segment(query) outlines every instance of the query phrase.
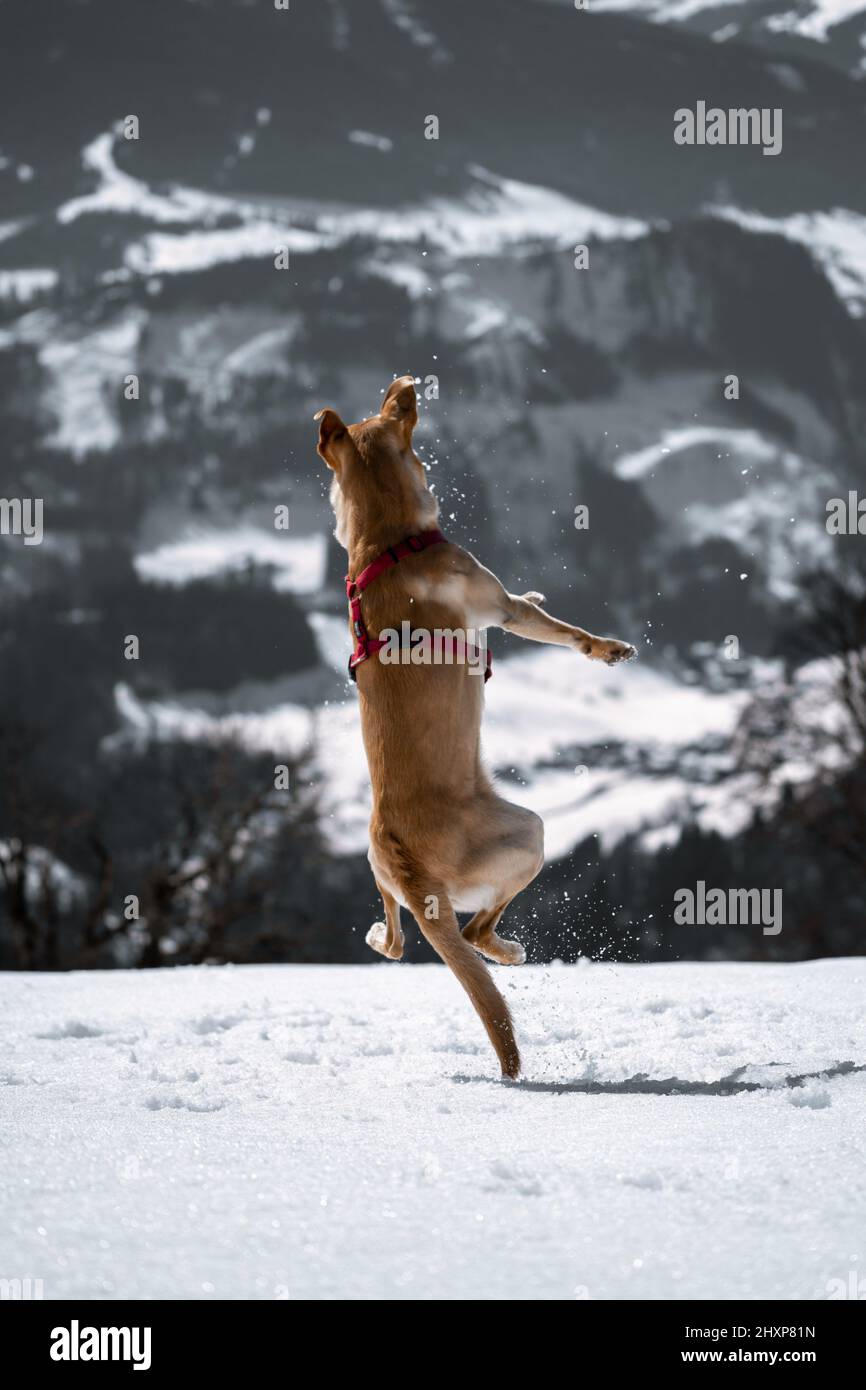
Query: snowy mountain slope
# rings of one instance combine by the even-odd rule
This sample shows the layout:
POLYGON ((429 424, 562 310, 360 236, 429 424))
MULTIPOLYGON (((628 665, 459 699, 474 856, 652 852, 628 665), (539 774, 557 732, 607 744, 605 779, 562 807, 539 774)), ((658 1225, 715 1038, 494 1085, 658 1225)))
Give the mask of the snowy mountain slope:
MULTIPOLYGON (((588 664, 558 649, 532 647, 496 665, 495 683, 486 692, 482 744, 489 766, 502 777, 503 794, 544 816, 548 857, 559 857, 587 836, 598 832, 606 846, 643 829, 664 829, 676 837, 675 826, 688 805, 701 824, 735 834, 749 810, 741 800, 742 782, 733 775, 730 745, 747 693, 734 687, 714 693, 643 664, 621 671, 588 664)), ((243 711, 232 694, 229 713, 210 712, 194 694, 185 702, 141 702, 126 684, 115 691, 122 733, 110 739, 113 748, 123 739, 158 738, 208 739, 231 734, 252 750, 296 754, 311 744, 322 783, 327 838, 337 854, 367 850, 370 790, 355 692, 345 693, 345 625, 341 619, 319 620, 319 638, 334 652, 335 696, 313 710, 291 700, 243 711)))
MULTIPOLYGON (((326 402, 358 420, 398 370, 438 379, 439 395, 424 400, 416 441, 441 499, 444 528, 516 589, 542 589, 552 611, 640 644, 639 668, 609 673, 494 639, 498 674, 488 694, 487 751, 509 794, 543 812, 552 857, 595 834, 606 853, 634 831, 643 845, 681 845, 692 825, 736 838, 755 808, 732 769, 731 739, 757 663, 778 653, 812 567, 831 569, 842 549, 825 531, 825 500, 860 485, 866 436, 866 198, 858 169, 866 87, 828 62, 841 23, 789 54, 711 38, 719 24, 779 11, 770 0, 716 14, 686 2, 666 9, 666 23, 516 0, 324 0, 277 13, 269 0, 152 0, 145 6, 59 0, 49 29, 25 0, 3 0, 9 41, 0 54, 6 113, 0 152, 0 390, 6 495, 46 498, 46 538, 40 550, 0 539, 0 648, 16 651, 21 673, 37 670, 61 633, 65 659, 0 719, 20 718, 50 782, 52 811, 63 791, 75 822, 89 777, 109 773, 112 747, 142 748, 149 725, 178 744, 220 731, 280 757, 313 735, 332 846, 364 848, 368 790, 353 695, 345 685, 344 556, 338 555, 311 415, 326 402), (672 141, 673 109, 700 100, 785 107, 784 155, 769 161, 751 148, 681 148, 672 141), (141 664, 114 663, 116 632, 145 632, 141 664), (63 725, 59 761, 45 751, 40 728, 63 725), (727 633, 743 645, 740 665, 717 661, 727 633), (130 110, 141 118, 140 139, 124 140, 118 125, 130 110), (275 504, 290 505, 291 533, 273 531, 275 504), (424 140, 426 112, 440 115, 440 140, 424 140), (290 274, 275 272, 275 246, 291 249, 290 274), (591 529, 575 530, 575 504, 590 508, 591 529), (739 400, 722 395, 727 373, 739 376, 739 400), (139 377, 139 399, 121 389, 128 373, 139 377), (586 241, 591 259, 579 270, 573 248, 586 241)), ((55 846, 44 822, 33 827, 36 856, 91 880, 90 849, 55 846)), ((19 836, 13 815, 0 840, 19 836)))
MULTIPOLYGON (((708 687, 646 662, 621 670, 588 664, 561 650, 531 646, 495 664, 496 683, 485 691, 482 752, 505 797, 534 810, 544 819, 546 859, 557 860, 592 835, 608 850, 628 835, 641 835, 647 846, 676 843, 685 828, 697 826, 731 838, 745 828, 757 804, 768 813, 777 808, 788 784, 807 780, 815 771, 816 750, 805 767, 796 753, 781 759, 766 782, 738 767, 734 743, 742 713, 755 691, 772 692, 781 678, 782 663, 742 658, 738 675, 721 657, 716 659, 708 687)), ((323 671, 267 685, 229 692, 222 702, 194 692, 184 701, 144 701, 125 683, 114 690, 120 730, 106 741, 106 749, 152 740, 208 741, 231 736, 250 751, 271 753, 276 759, 310 750, 321 797, 324 835, 335 855, 367 852, 371 782, 361 740, 359 701, 345 683, 346 638, 344 621, 319 614, 315 626, 324 662, 332 668, 330 684, 323 671)), ((832 696, 838 673, 830 660, 805 663, 796 675, 797 707, 802 726, 835 728, 842 715, 832 696)), ((830 742, 820 760, 827 772, 837 770, 838 750, 830 742)), ((856 730, 850 729, 847 746, 856 746, 856 730)))
POLYGON ((459 197, 472 186, 471 164, 553 188, 607 211, 643 216, 686 211, 696 200, 709 201, 720 178, 729 183, 731 200, 769 213, 826 204, 828 191, 850 176, 863 109, 860 86, 813 59, 824 46, 802 39, 811 62, 772 63, 767 53, 622 15, 587 13, 517 0, 478 0, 471 6, 434 0, 413 0, 412 12, 435 36, 448 61, 438 61, 435 47, 415 44, 379 0, 359 0, 343 7, 348 34, 341 44, 328 5, 299 5, 282 14, 266 3, 212 5, 153 0, 146 12, 108 0, 59 4, 50 36, 25 0, 6 0, 8 39, 0 64, 8 110, 0 168, 10 218, 45 211, 92 194, 93 168, 82 178, 79 155, 112 122, 133 111, 141 120, 141 139, 124 142, 123 172, 149 185, 193 185, 220 194, 305 197, 332 204, 363 202, 389 211, 411 201, 459 197), (717 94, 728 105, 785 105, 785 159, 766 160, 719 147, 710 163, 672 143, 672 115, 677 106, 717 94), (62 95, 63 123, 48 109, 38 122, 31 113, 33 87, 62 95), (439 141, 422 138, 428 112, 442 120, 439 141), (323 101, 323 71, 341 90, 340 102, 323 101), (480 54, 484 55, 483 103, 479 104, 480 54))
POLYGON ((510 1086, 494 1079, 485 1041, 458 988, 441 967, 249 967, 1 977, 5 1030, 0 1058, 4 1161, 0 1168, 0 1265, 8 1277, 42 1278, 47 1298, 446 1299, 752 1298, 821 1299, 866 1264, 863 1138, 866 1115, 866 968, 862 959, 792 965, 535 966, 499 976, 514 1010, 525 1054, 526 1081, 510 1086))
POLYGON ((836 208, 832 212, 794 215, 786 219, 764 219, 759 215, 738 209, 708 209, 716 216, 725 217, 753 231, 762 231, 784 236, 807 247, 822 266, 840 298, 845 302, 854 317, 862 317, 866 303, 866 218, 836 208))
MULTIPOLYGON (((708 36, 721 45, 741 39, 783 57, 802 56, 818 57, 858 77, 866 76, 866 6, 862 0, 591 0, 586 7, 596 13, 631 14, 661 25, 680 26, 708 36)), ((541 0, 545 3, 572 5, 572 0, 541 0)))

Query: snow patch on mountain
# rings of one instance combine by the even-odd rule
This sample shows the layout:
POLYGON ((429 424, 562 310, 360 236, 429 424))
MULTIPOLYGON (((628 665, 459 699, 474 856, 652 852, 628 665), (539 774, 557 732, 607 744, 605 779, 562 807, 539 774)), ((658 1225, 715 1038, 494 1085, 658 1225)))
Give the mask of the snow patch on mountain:
POLYGON ((292 536, 246 524, 230 529, 190 528, 183 537, 134 556, 134 567, 141 578, 152 582, 180 586, 193 581, 242 570, 252 563, 272 567, 274 571, 274 588, 281 592, 310 593, 320 590, 324 581, 326 561, 326 539, 324 535, 292 536))
POLYGON ((59 273, 51 267, 33 267, 31 268, 0 269, 0 299, 6 300, 13 299, 24 304, 36 296, 55 289, 59 282, 59 273))
POLYGON ((772 218, 756 212, 729 206, 711 206, 705 210, 711 215, 729 220, 751 232, 781 235, 806 247, 825 271, 836 292, 853 317, 860 318, 866 314, 866 217, 843 208, 835 208, 828 212, 803 212, 780 218, 772 218))
POLYGON ((358 129, 350 131, 348 138, 350 142, 369 148, 375 149, 382 153, 389 153, 393 148, 393 142, 389 137, 364 130, 358 129))
POLYGON ((96 180, 96 188, 89 193, 67 201, 57 209, 56 218, 62 224, 69 224, 85 215, 101 214, 132 215, 158 222, 172 223, 196 220, 212 204, 210 199, 200 199, 179 189, 163 194, 155 194, 146 183, 131 176, 118 168, 113 154, 119 135, 113 131, 99 133, 82 151, 82 168, 96 180))
MULTIPOLYGON (((498 176, 474 164, 468 170, 474 182, 464 199, 440 198, 402 207, 375 209, 346 205, 335 210, 286 203, 282 210, 269 206, 269 217, 262 217, 262 209, 248 202, 201 197, 210 217, 234 215, 241 225, 216 228, 200 227, 187 232, 154 232, 126 247, 126 266, 140 274, 174 273, 197 270, 241 258, 273 256, 280 246, 301 254, 341 245, 355 238, 367 238, 378 245, 433 246, 453 256, 484 256, 500 254, 505 249, 544 243, 563 247, 594 240, 633 239, 646 234, 650 225, 640 219, 613 215, 581 203, 548 188, 498 176)), ((171 199, 181 207, 186 221, 194 221, 190 190, 176 190, 171 199)))
POLYGON ((229 262, 251 259, 276 258, 279 252, 311 253, 327 245, 336 245, 336 240, 273 220, 256 219, 237 227, 213 230, 200 230, 187 234, 154 233, 127 247, 124 256, 126 265, 135 272, 144 275, 191 273, 229 262))
POLYGON ((760 571, 769 590, 782 602, 796 602, 804 567, 832 565, 833 544, 826 530, 826 503, 835 485, 827 467, 780 446, 756 430, 686 425, 665 431, 655 444, 616 458, 612 469, 619 478, 640 484, 643 495, 669 528, 669 544, 694 547, 716 537, 729 540, 743 553, 746 578, 754 571, 745 558, 760 554, 760 571))
POLYGON ((428 52, 435 63, 446 63, 453 60, 453 56, 433 31, 425 25, 418 15, 415 7, 406 0, 380 0, 383 10, 398 30, 405 35, 414 46, 428 52))
MULTIPOLYGON (((591 7, 594 13, 628 13, 640 15, 655 23, 664 24, 684 23, 708 12, 730 12, 733 16, 728 26, 736 33, 758 22, 771 32, 789 33, 821 43, 828 42, 832 29, 863 13, 866 8, 863 0, 802 0, 793 7, 786 0, 778 0, 779 12, 767 13, 767 7, 762 4, 759 11, 753 0, 592 0, 591 7)), ((561 4, 571 0, 560 0, 561 4)))
POLYGON ((714 427, 686 426, 666 431, 658 443, 618 458, 614 464, 614 472, 623 480, 634 481, 652 473, 668 456, 700 444, 709 444, 723 451, 732 451, 759 461, 774 458, 777 449, 756 430, 733 430, 714 427))
POLYGON ((137 311, 132 311, 81 337, 47 334, 39 350, 40 363, 50 375, 52 385, 48 392, 50 407, 56 418, 56 425, 46 442, 80 459, 89 450, 107 450, 116 446, 120 438, 116 409, 120 399, 125 375, 137 371, 137 353, 144 315, 137 311))
POLYGON ((822 43, 828 42, 831 29, 863 13, 865 8, 863 0, 813 0, 806 8, 802 4, 781 14, 767 16, 765 22, 768 29, 775 32, 789 32, 822 43))
POLYGON ((348 208, 338 213, 321 213, 316 225, 329 236, 367 236, 390 242, 430 243, 453 255, 498 255, 505 247, 541 242, 563 246, 595 239, 632 239, 646 234, 649 224, 639 219, 612 215, 578 202, 549 188, 498 176, 479 165, 470 165, 468 171, 475 182, 464 200, 438 198, 417 207, 372 210, 348 208))
POLYGON ((707 9, 744 9, 750 0, 592 0, 592 12, 637 13, 658 23, 674 23, 687 20, 707 9))

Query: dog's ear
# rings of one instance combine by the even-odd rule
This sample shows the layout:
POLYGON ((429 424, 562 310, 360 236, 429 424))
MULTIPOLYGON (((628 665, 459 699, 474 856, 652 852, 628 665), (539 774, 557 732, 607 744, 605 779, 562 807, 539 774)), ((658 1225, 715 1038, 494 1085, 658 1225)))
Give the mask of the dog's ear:
POLYGON ((344 423, 337 413, 328 407, 319 411, 313 418, 320 423, 317 451, 329 467, 338 472, 344 460, 347 448, 354 449, 354 445, 344 423))
POLYGON ((404 448, 408 447, 411 441, 412 433, 417 423, 417 400, 414 379, 410 374, 395 380, 388 389, 380 411, 381 418, 395 422, 400 428, 404 448))

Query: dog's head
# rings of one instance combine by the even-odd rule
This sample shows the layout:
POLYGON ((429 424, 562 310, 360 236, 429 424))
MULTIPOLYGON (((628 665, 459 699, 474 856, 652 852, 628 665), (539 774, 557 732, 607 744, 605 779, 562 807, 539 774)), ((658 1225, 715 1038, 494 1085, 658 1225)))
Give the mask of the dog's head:
POLYGON ((379 414, 348 426, 332 408, 323 409, 314 417, 320 424, 317 451, 333 473, 331 499, 337 519, 336 537, 347 548, 356 533, 374 524, 376 530, 405 527, 408 533, 433 527, 438 515, 438 503, 428 487, 424 467, 412 448, 412 435, 417 422, 417 399, 412 375, 396 379, 387 390, 379 414))

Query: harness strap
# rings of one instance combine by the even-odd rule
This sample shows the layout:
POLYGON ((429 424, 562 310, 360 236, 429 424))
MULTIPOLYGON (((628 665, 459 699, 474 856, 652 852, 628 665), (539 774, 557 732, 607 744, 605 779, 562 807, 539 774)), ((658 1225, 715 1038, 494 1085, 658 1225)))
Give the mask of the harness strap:
MULTIPOLYGON (((447 542, 444 534, 437 529, 413 535, 384 551, 354 579, 347 575, 345 581, 353 633, 355 637, 355 648, 349 658, 348 668, 350 677, 356 681, 356 667, 387 645, 386 641, 378 637, 371 637, 365 625, 361 610, 361 594, 377 577, 410 555, 419 553, 431 546, 447 542)), ((450 652, 452 658, 468 654, 479 656, 478 649, 459 637, 450 637, 447 641, 437 635, 432 641, 433 651, 450 652)), ((488 650, 484 678, 485 684, 492 674, 492 656, 488 650)), ((426 637, 419 647, 423 647, 431 640, 426 637)))
POLYGON ((435 529, 408 537, 394 546, 388 548, 364 569, 355 581, 346 576, 347 593, 351 585, 352 591, 360 593, 382 573, 393 567, 402 559, 412 554, 419 553, 431 546, 446 542, 446 538, 440 530, 435 529))

